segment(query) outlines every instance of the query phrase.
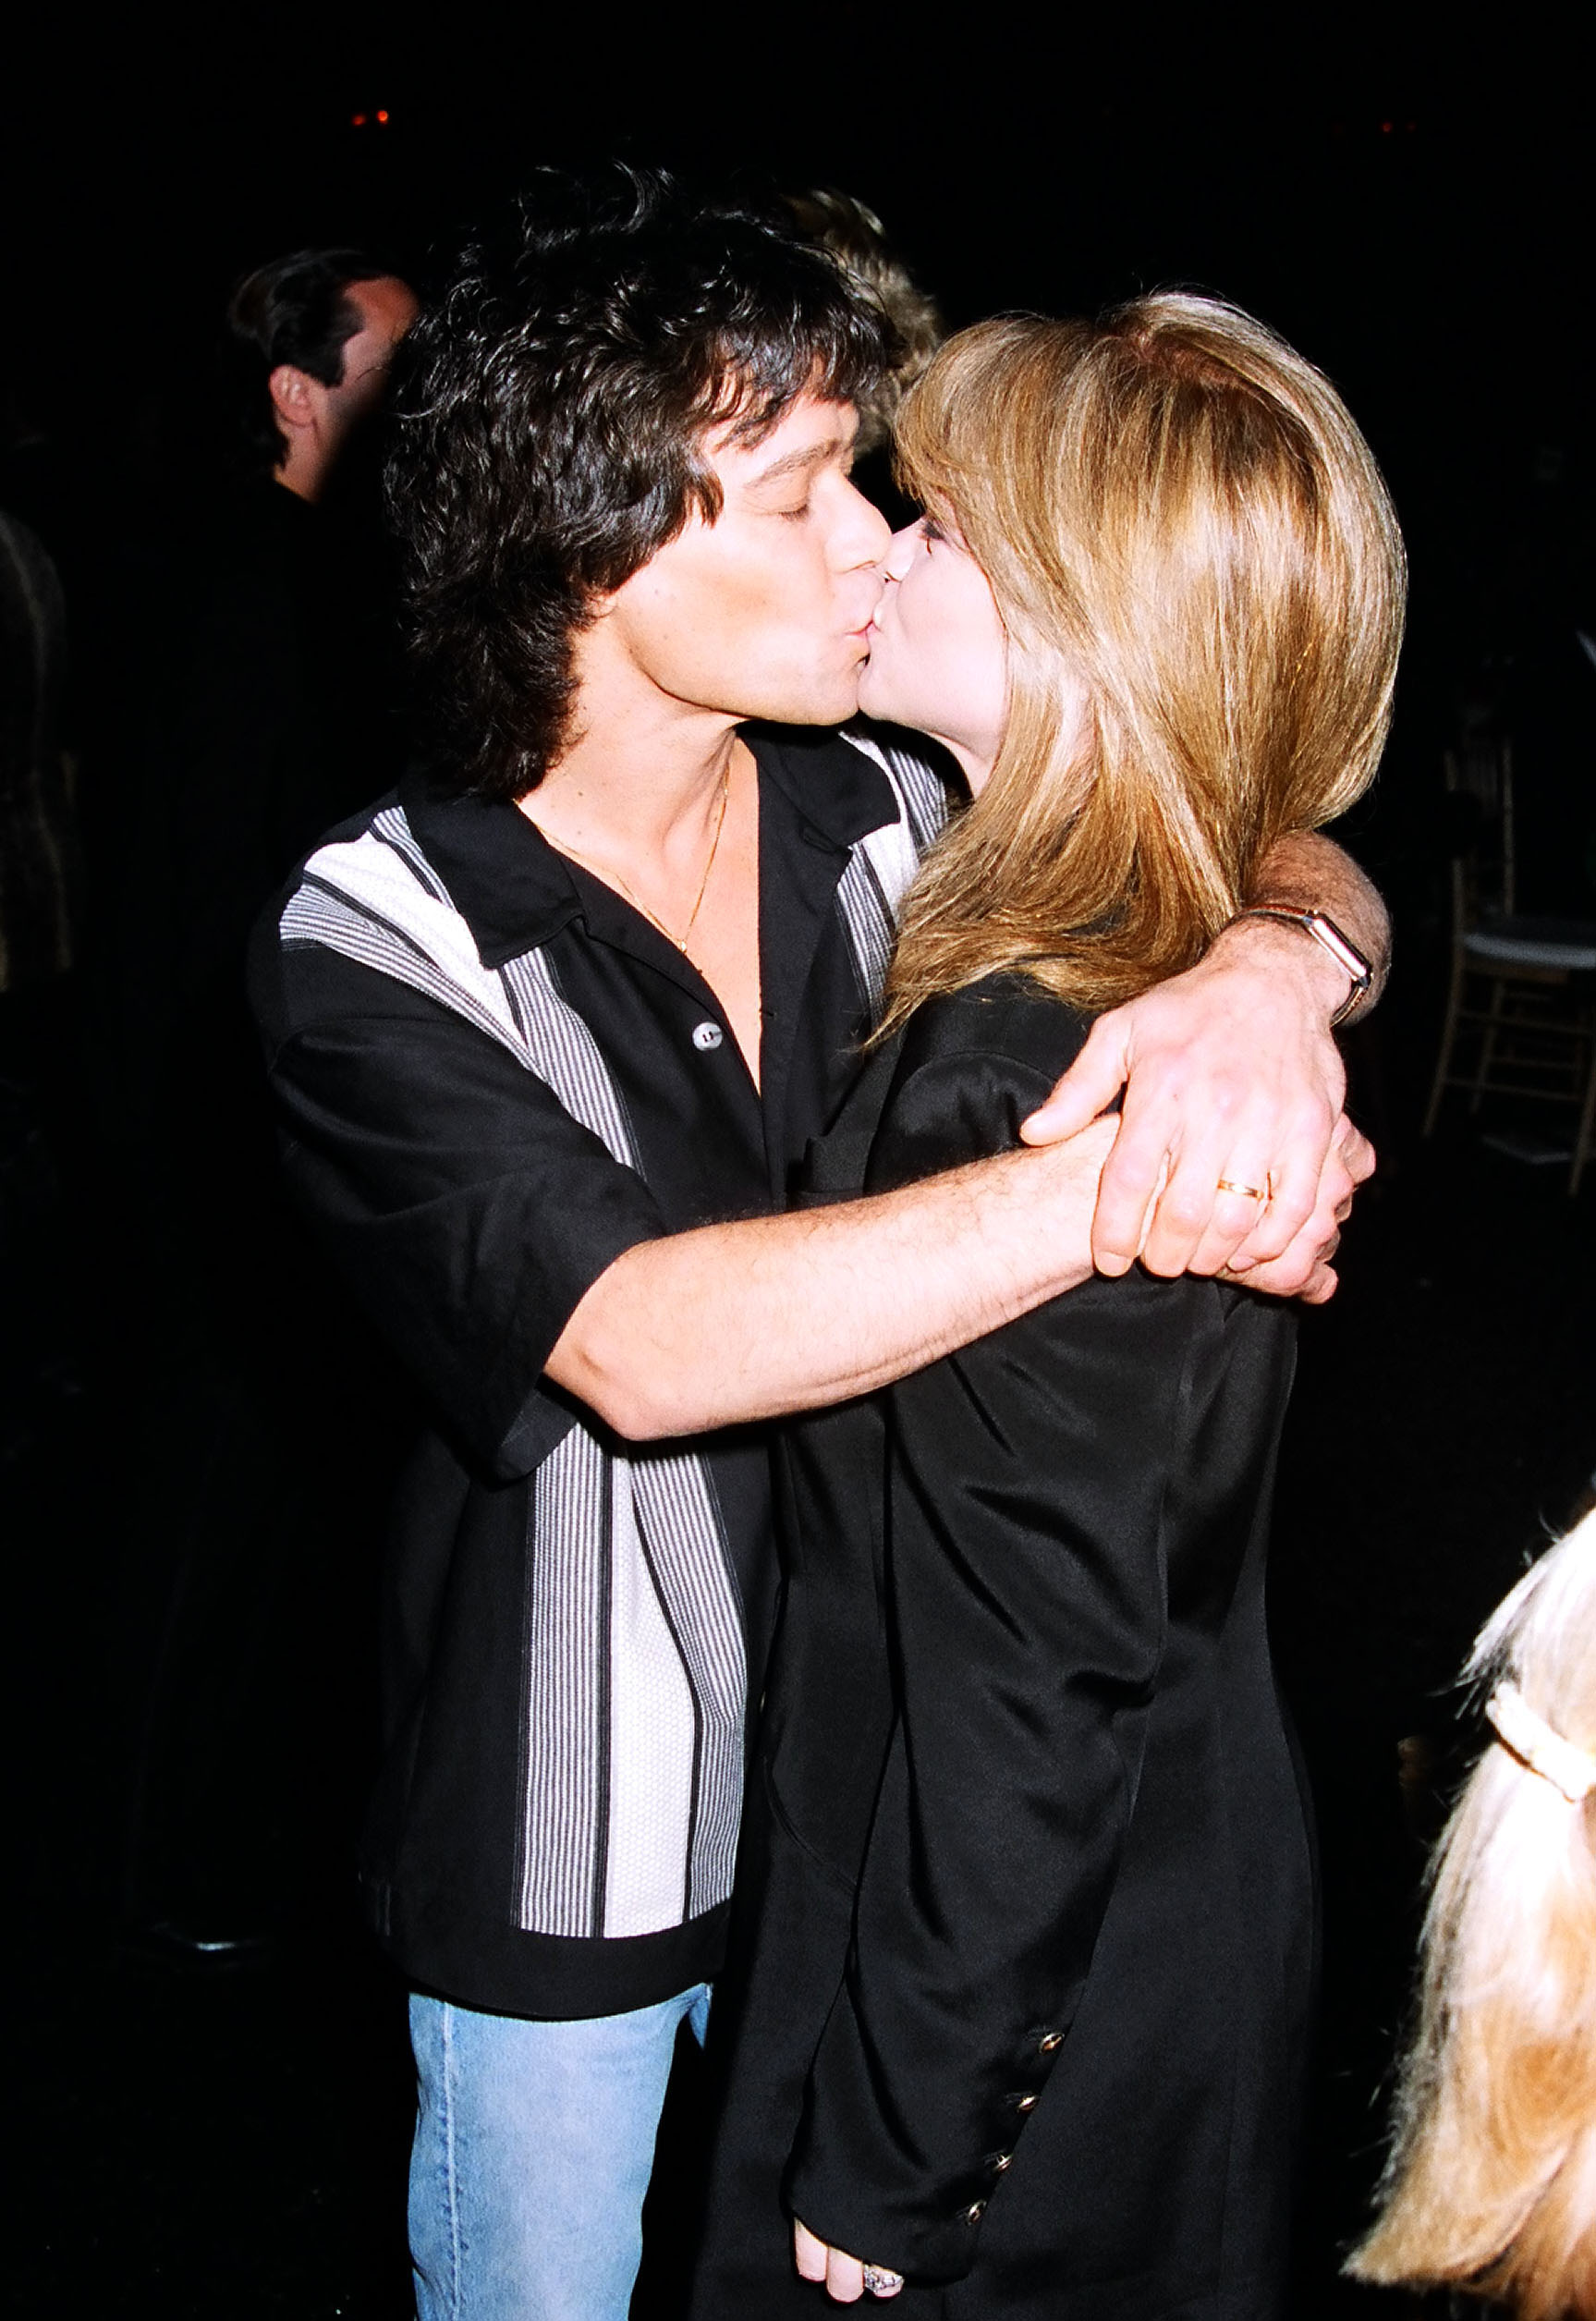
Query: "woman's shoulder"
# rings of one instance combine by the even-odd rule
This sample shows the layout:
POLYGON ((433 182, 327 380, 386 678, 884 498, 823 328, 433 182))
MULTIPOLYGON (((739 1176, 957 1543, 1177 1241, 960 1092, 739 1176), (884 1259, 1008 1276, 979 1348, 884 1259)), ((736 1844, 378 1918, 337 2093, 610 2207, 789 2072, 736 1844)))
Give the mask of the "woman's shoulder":
POLYGON ((1078 1052, 1090 1027, 1089 1019, 1026 977, 1005 971, 923 1003, 907 1026, 871 1150, 868 1189, 876 1190, 1017 1146, 1020 1122, 1040 1104, 1078 1052))
POLYGON ((1083 1044, 1090 1025, 1090 1018, 1027 976, 1006 970, 923 1003, 907 1026, 901 1056, 900 1074, 959 1057, 987 1057, 1046 1073, 1051 1081, 1066 1069, 1083 1044))

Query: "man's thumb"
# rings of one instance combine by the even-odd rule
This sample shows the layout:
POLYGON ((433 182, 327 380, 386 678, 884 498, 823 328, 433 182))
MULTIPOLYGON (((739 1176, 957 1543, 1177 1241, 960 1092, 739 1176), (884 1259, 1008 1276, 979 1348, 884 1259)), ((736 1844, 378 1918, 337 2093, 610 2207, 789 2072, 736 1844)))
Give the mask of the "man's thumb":
POLYGON ((1081 1051, 1043 1105, 1021 1124, 1019 1133, 1026 1144, 1042 1145, 1064 1141, 1080 1131, 1116 1100, 1128 1075, 1128 1060, 1124 1042, 1106 1017, 1094 1027, 1081 1051))

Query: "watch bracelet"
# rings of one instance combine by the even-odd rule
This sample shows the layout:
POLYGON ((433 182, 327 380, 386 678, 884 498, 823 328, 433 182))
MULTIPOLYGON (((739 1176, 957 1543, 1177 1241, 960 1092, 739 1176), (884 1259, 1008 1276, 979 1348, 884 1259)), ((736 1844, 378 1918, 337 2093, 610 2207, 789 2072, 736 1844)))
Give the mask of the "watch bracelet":
POLYGON ((1264 919, 1298 927, 1349 977, 1348 996, 1329 1020, 1332 1030, 1345 1021, 1355 1006, 1372 987, 1373 972, 1371 962, 1325 912, 1296 910, 1285 906, 1253 906, 1237 912, 1230 924, 1249 919, 1264 919))

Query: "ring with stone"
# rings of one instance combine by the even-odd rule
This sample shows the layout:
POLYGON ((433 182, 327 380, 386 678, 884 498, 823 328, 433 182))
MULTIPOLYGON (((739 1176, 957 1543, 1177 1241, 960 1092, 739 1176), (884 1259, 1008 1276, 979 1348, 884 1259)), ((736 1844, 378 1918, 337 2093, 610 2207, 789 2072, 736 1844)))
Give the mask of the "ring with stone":
POLYGON ((863 2288, 873 2296, 894 2295, 904 2288, 904 2275, 888 2268, 867 2264, 862 2268, 863 2288))

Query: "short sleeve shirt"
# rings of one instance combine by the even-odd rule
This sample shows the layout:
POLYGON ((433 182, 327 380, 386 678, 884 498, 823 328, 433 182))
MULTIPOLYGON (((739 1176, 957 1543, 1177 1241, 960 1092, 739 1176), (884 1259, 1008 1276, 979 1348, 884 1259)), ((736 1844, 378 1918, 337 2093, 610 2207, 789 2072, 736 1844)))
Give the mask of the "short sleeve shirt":
POLYGON ((609 887, 553 849, 516 807, 446 795, 419 777, 323 843, 258 933, 250 981, 282 1124, 288 1179, 326 1251, 328 1306, 355 1296, 417 1384, 432 1423, 399 1491, 384 1633, 388 1741, 361 1870, 378 1927, 411 1979, 475 2008, 524 2015, 584 2016, 649 2004, 715 1972, 723 1936, 740 1780, 746 1668, 763 1665, 775 1585, 766 1441, 746 1427, 634 1456, 542 1377, 544 1362, 583 1294, 624 1251, 649 1238, 779 1209, 847 1085, 891 927, 877 839, 904 825, 921 844, 941 817, 941 784, 923 764, 830 734, 750 729, 760 784, 761 1074, 757 1089, 713 993, 673 945, 609 887))

